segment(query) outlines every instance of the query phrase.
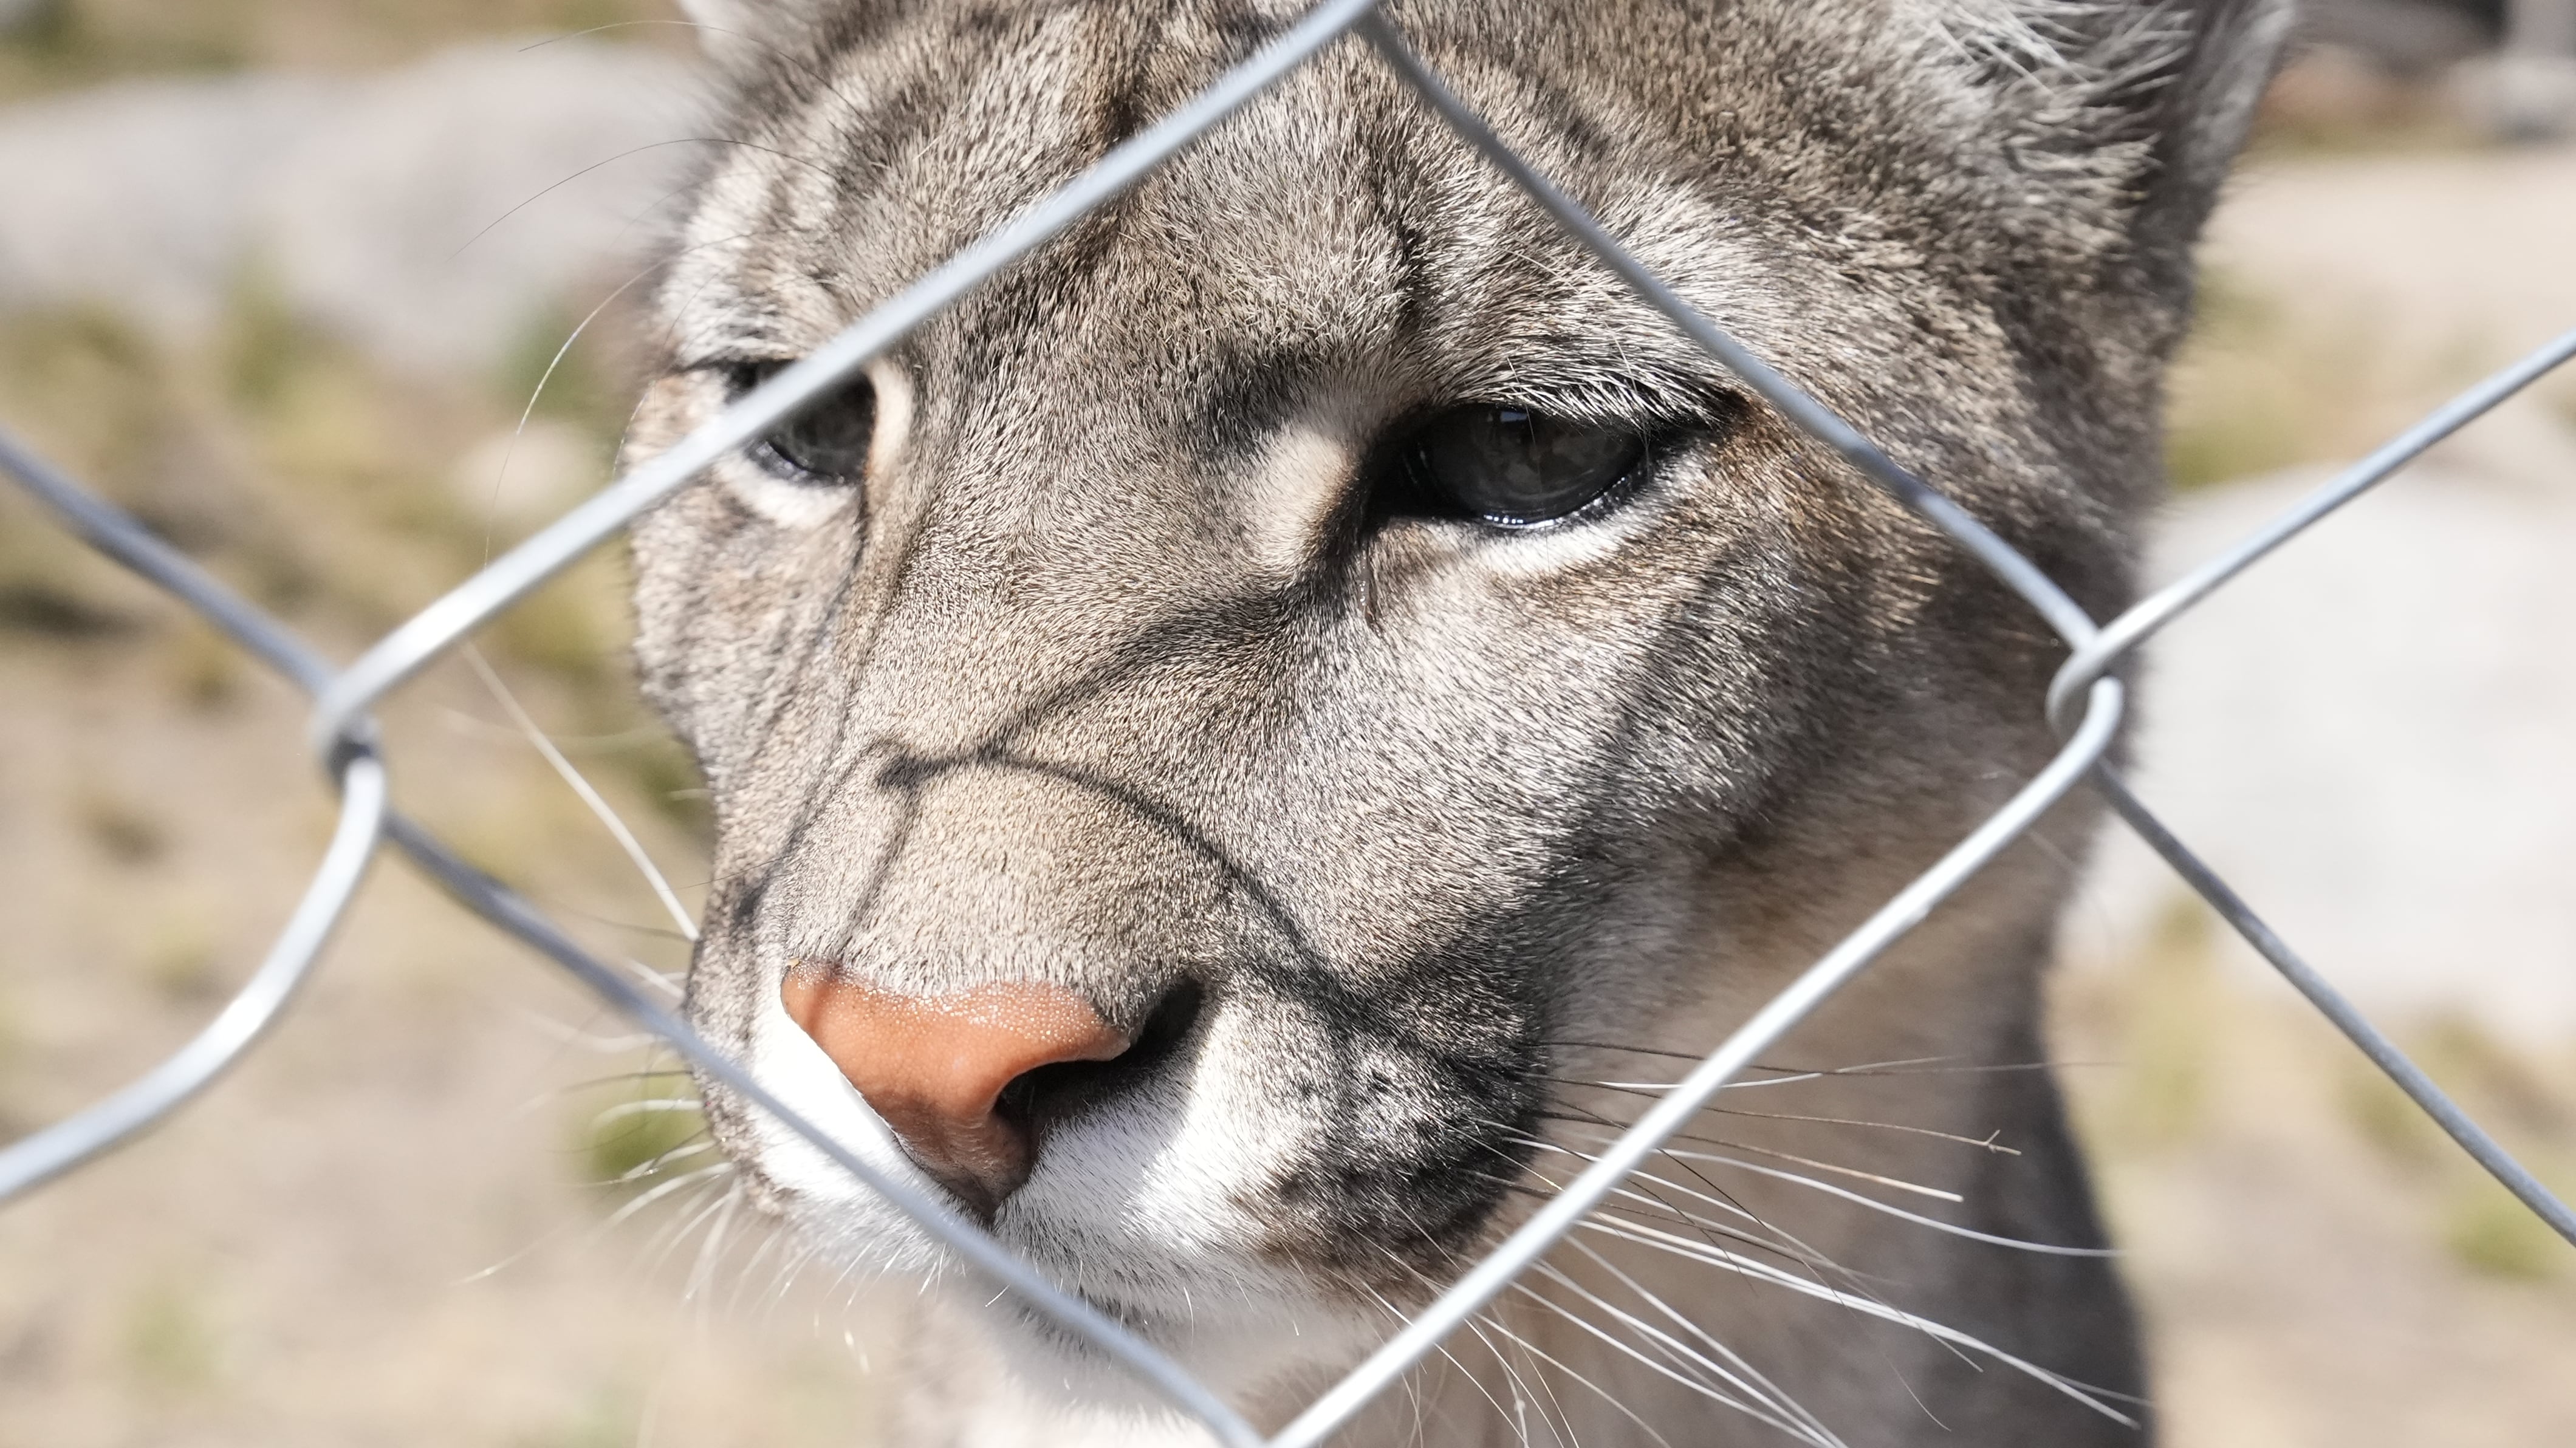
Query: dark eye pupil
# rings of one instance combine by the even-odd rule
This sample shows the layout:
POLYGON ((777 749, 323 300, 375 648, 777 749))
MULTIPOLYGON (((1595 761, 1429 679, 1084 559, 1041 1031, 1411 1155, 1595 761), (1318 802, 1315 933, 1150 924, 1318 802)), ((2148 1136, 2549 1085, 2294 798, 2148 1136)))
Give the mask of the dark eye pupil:
MULTIPOLYGON (((875 427, 874 389, 860 379, 818 399, 782 423, 750 451, 755 460, 790 480, 819 484, 851 484, 863 481, 875 427)), ((736 396, 765 381, 785 364, 763 362, 738 369, 733 382, 736 396)))
POLYGON ((1527 526, 1562 518, 1582 508, 1631 475, 1645 458, 1645 440, 1634 427, 1564 420, 1512 406, 1472 405, 1453 409, 1434 418, 1417 433, 1408 462, 1414 484, 1433 508, 1503 526, 1527 526))

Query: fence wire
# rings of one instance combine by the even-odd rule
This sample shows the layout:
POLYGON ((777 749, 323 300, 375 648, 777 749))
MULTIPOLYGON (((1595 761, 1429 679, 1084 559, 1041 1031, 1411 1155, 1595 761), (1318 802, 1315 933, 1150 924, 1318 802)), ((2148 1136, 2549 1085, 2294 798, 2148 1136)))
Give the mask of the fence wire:
POLYGON ((380 847, 390 843, 465 906, 537 950, 749 1105, 773 1117, 1027 1304, 1113 1357, 1233 1448, 1305 1448, 1325 1441, 1574 1230, 1739 1073, 2082 784, 2089 787, 2463 1149, 2559 1235, 2576 1245, 2576 1215, 2445 1095, 2148 809, 2105 761, 2126 709, 2117 668, 2156 633, 2277 548, 2576 354, 2576 330, 2480 383, 2208 564, 2099 625, 2031 561, 1689 305, 1507 144, 1429 68, 1369 0, 1328 0, 1191 100, 749 393, 668 450, 614 482, 338 668, 148 530, 0 431, 0 465, 84 542, 167 591, 315 699, 310 738, 341 801, 338 827, 294 914, 249 982, 202 1032, 142 1078, 88 1110, 0 1149, 0 1204, 35 1189, 149 1128, 208 1086, 275 1022, 315 963, 380 847), (1364 45, 1504 177, 1677 328, 1787 418, 1968 553, 2026 602, 2071 650, 2041 703, 2065 740, 2058 754, 2004 805, 1746 1021, 1570 1183, 1354 1370, 1267 1438, 1161 1351, 1043 1276, 936 1196, 881 1172, 779 1102, 736 1063, 586 950, 518 893, 482 873, 388 805, 387 768, 368 710, 522 597, 733 451, 755 442, 991 276, 1143 178, 1318 52, 1348 37, 1364 45))

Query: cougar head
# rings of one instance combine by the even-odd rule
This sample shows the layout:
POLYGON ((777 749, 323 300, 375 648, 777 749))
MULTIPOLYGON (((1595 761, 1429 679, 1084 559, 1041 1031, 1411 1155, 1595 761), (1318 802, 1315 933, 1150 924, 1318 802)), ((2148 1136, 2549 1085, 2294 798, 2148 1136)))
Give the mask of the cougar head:
MULTIPOLYGON (((703 765, 717 817, 717 872, 686 1008, 780 1096, 885 1168, 943 1190, 1039 1267, 1239 1393, 1348 1358, 1392 1303, 1419 1302, 1512 1215, 1566 1060, 1603 1042, 1697 1051, 2002 799, 2054 747, 2037 703, 2059 650, 2036 617, 1695 348, 1480 161, 1357 40, 1341 42, 1072 230, 925 322, 856 381, 675 495, 635 529, 642 674, 703 765)), ((2275 6, 1993 0, 1421 1, 1389 9, 1433 67, 1678 292, 2012 541, 2097 611, 2123 600, 2134 521, 2158 485, 2158 372, 2188 307, 2188 250, 2268 65, 2275 6)), ((1189 97, 1295 17, 1285 0, 895 5, 780 5, 729 51, 739 96, 660 289, 669 355, 640 412, 629 457, 648 457, 1189 97)), ((853 1261, 937 1272, 944 1254, 795 1137, 711 1091, 716 1132, 773 1207, 853 1261)), ((1962 958, 2045 933, 2054 885, 1990 891, 1962 958)), ((1957 979, 2027 998, 2023 960, 1957 979)), ((1083 1355, 1031 1328, 1024 1351, 1083 1355)))

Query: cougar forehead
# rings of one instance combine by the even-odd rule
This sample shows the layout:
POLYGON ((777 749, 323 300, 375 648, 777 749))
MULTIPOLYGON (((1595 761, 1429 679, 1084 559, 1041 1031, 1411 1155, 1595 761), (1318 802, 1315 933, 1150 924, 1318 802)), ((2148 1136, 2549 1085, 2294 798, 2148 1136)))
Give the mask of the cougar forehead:
MULTIPOLYGON (((796 1105, 903 1172, 913 1165, 777 1003, 795 968, 928 1000, 1023 982, 1070 991, 1116 1032, 1143 1032, 1184 982, 1195 1005, 1160 1064, 1047 1126, 1027 1179, 991 1217, 1003 1239, 1150 1332, 1189 1316, 1201 1369, 1249 1383, 1344 1350, 1332 1331, 1281 1349, 1277 1321, 1363 1323, 1376 1302, 1417 1296, 1510 1211, 1562 1061, 1591 1042, 1692 1045, 1997 799, 2049 746, 2033 706, 2050 654, 2034 619, 1766 409, 1492 174, 1355 43, 1298 70, 1133 189, 919 327, 871 370, 875 433, 863 482, 818 488, 730 459, 638 526, 640 656, 649 689, 704 762, 719 820, 718 877, 688 1009, 796 1105), (1538 529, 1384 513, 1370 493, 1405 426, 1466 403, 1632 427, 1653 446, 1617 503, 1538 529)), ((2025 7, 1910 1, 1675 4, 1404 4, 1393 14, 1466 97, 1676 289, 2100 605, 2122 594, 2129 522, 2152 486, 2154 373, 2183 304, 2177 246, 2206 196, 2157 190, 2188 167, 2103 79, 2159 34, 2113 29, 2076 60, 2014 19, 2025 7)), ((1286 21, 1285 6, 1199 2, 824 7, 767 31, 661 290, 670 354, 633 435, 647 455, 715 413, 744 369, 801 356, 1193 94, 1286 21)), ((720 1136, 775 1204, 854 1257, 935 1266, 918 1236, 792 1141, 711 1094, 720 1136)), ((2046 910, 2035 895, 1993 928, 2019 939, 2046 910)))

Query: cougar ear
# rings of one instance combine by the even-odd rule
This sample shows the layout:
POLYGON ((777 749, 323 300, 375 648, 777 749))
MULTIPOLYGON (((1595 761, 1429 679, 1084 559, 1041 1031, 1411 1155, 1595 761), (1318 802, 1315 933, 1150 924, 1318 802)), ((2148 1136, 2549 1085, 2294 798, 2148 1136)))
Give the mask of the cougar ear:
POLYGON ((2182 6, 2139 6, 2140 23, 2154 24, 2161 12, 2188 29, 2168 69, 2144 97, 2154 146, 2130 229, 2144 250, 2166 253, 2188 248, 2197 237, 2250 130, 2261 98, 2280 65, 2294 16, 2291 0, 2195 0, 2182 6))
POLYGON ((2179 259, 2200 231, 2277 65, 2292 21, 2292 0, 1941 0, 1951 40, 1976 66, 2022 168, 2083 193, 2065 197, 2120 234, 2142 260, 2179 259))

